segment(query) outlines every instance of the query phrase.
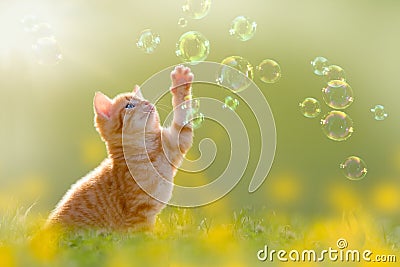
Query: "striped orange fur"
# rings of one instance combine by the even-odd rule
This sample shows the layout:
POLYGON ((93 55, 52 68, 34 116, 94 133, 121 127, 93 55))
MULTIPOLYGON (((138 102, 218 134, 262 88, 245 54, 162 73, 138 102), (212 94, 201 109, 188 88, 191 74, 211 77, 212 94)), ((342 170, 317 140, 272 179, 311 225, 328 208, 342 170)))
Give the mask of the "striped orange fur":
MULTIPOLYGON (((94 228, 108 230, 134 230, 151 229, 155 222, 156 216, 165 206, 172 194, 172 184, 164 182, 167 180, 172 182, 177 170, 181 163, 184 155, 191 146, 193 134, 191 124, 185 124, 187 110, 179 108, 174 109, 174 117, 172 125, 168 128, 161 127, 158 114, 154 106, 143 98, 137 85, 132 93, 118 95, 112 100, 101 93, 96 93, 94 100, 95 120, 95 125, 107 147, 108 157, 94 170, 76 182, 60 201, 47 220, 47 226, 58 225, 76 228, 94 228), (152 193, 158 200, 148 195, 145 191, 152 193)), ((191 95, 191 83, 193 79, 193 75, 187 67, 177 66, 171 74, 172 84, 170 90, 173 96, 172 104, 174 108, 183 103, 186 97, 191 95)))

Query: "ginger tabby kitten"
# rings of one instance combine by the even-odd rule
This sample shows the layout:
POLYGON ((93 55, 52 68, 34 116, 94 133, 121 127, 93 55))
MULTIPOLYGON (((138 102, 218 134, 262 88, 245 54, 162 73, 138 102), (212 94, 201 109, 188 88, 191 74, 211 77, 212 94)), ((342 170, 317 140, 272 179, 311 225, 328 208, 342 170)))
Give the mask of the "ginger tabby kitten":
POLYGON ((58 204, 48 218, 47 226, 58 225, 75 228, 94 228, 106 230, 136 230, 151 229, 155 222, 156 216, 166 205, 172 194, 173 184, 165 181, 172 182, 178 167, 181 163, 185 154, 191 148, 193 135, 191 123, 185 122, 190 108, 190 103, 186 103, 187 109, 178 108, 191 94, 191 83, 194 77, 189 68, 180 65, 175 68, 171 75, 172 84, 170 90, 173 96, 172 101, 174 112, 173 123, 169 128, 160 127, 159 116, 154 105, 143 98, 138 86, 130 93, 118 95, 112 100, 98 91, 94 97, 95 125, 107 147, 108 157, 93 171, 75 183, 58 204), (145 192, 149 192, 158 199, 150 196, 145 192))

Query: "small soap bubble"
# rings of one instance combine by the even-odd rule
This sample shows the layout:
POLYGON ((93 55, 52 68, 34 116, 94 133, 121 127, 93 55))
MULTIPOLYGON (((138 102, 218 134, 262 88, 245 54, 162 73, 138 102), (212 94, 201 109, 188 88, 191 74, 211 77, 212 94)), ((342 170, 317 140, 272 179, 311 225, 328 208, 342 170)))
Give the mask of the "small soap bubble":
POLYGON ((193 65, 198 63, 206 59, 209 54, 210 46, 209 40, 205 36, 199 32, 195 31, 190 31, 185 33, 180 37, 178 42, 176 46, 177 47, 176 54, 181 60, 188 63, 193 65))
POLYGON ((323 88, 322 90, 323 98, 326 104, 330 107, 336 109, 344 109, 348 107, 352 104, 354 100, 353 91, 350 85, 343 81, 339 80, 331 80, 330 82, 329 80, 327 87, 323 88))
POLYGON ((308 118, 315 118, 320 114, 321 110, 320 104, 319 101, 313 98, 307 98, 302 101, 304 102, 299 103, 300 110, 303 115, 308 118))
POLYGON ((37 58, 37 62, 42 65, 55 65, 59 63, 62 59, 63 58, 61 52, 60 48, 57 41, 53 38, 41 38, 36 41, 36 42, 32 47, 33 50, 37 58))
POLYGON ((179 18, 178 23, 179 26, 183 28, 186 27, 188 22, 187 21, 185 18, 179 18))
POLYGON ((198 112, 200 108, 200 100, 198 99, 192 99, 191 96, 187 96, 184 98, 185 102, 181 105, 181 109, 187 109, 191 108, 193 112, 198 112))
POLYGON ((211 5, 211 0, 186 0, 186 2, 182 7, 183 12, 190 18, 195 19, 201 19, 203 18, 209 13, 211 5))
POLYGON ((186 121, 184 123, 185 125, 191 123, 193 129, 195 129, 199 128, 202 124, 204 122, 205 118, 204 114, 200 112, 195 110, 190 110, 192 111, 189 111, 186 117, 186 121))
POLYGON ((254 72, 253 67, 248 60, 242 57, 238 56, 231 56, 224 59, 221 63, 220 68, 217 74, 217 83, 220 85, 225 86, 234 91, 239 92, 244 90, 250 86, 251 81, 254 77, 254 72))
POLYGON ((255 34, 257 26, 257 23, 249 18, 242 16, 238 16, 232 21, 230 31, 229 29, 229 34, 235 37, 241 41, 246 41, 252 39, 255 34))
POLYGON ((367 172, 367 167, 364 161, 360 158, 356 156, 349 156, 344 162, 340 164, 340 168, 345 176, 346 177, 351 180, 360 180, 364 178, 366 176, 367 172))
POLYGON ((343 141, 348 139, 352 134, 354 132, 352 119, 345 113, 341 111, 331 111, 326 115, 324 119, 321 120, 322 129, 325 135, 330 139, 336 141, 343 141))
POLYGON ((239 105, 239 100, 235 99, 237 98, 232 98, 231 96, 227 96, 224 100, 224 104, 223 107, 224 109, 228 108, 233 111, 236 110, 239 105))
POLYGON ((204 114, 200 112, 196 112, 194 116, 193 115, 192 125, 193 129, 195 129, 199 128, 202 124, 204 122, 205 118, 204 114))
POLYGON ((376 105, 375 107, 370 109, 371 112, 374 113, 374 119, 380 121, 385 119, 389 116, 388 115, 385 111, 384 106, 380 105, 376 105))
POLYGON ((327 68, 330 64, 328 60, 326 58, 322 57, 316 57, 312 62, 311 60, 311 64, 313 68, 313 70, 316 75, 323 76, 325 68, 327 68))
POLYGON ((274 83, 278 81, 281 77, 281 70, 279 64, 275 61, 271 59, 264 59, 256 68, 257 72, 260 79, 262 81, 265 83, 274 83))
POLYGON ((24 27, 24 30, 28 32, 32 32, 34 28, 34 26, 38 24, 39 23, 38 18, 34 15, 27 15, 29 16, 25 16, 21 21, 24 27))
POLYGON ((156 33, 149 29, 146 29, 141 32, 138 39, 137 44, 136 42, 137 47, 146 53, 149 54, 153 53, 160 43, 160 36, 156 33))
POLYGON ((54 38, 54 32, 50 24, 46 23, 41 23, 37 24, 33 27, 32 32, 37 39, 42 38, 54 38))
POLYGON ((198 112, 200 109, 200 100, 198 99, 193 99, 191 102, 191 106, 192 110, 195 110, 193 111, 198 112))
POLYGON ((346 78, 344 69, 339 66, 335 65, 331 65, 329 66, 323 70, 323 74, 327 82, 334 80, 337 80, 346 81, 346 78))

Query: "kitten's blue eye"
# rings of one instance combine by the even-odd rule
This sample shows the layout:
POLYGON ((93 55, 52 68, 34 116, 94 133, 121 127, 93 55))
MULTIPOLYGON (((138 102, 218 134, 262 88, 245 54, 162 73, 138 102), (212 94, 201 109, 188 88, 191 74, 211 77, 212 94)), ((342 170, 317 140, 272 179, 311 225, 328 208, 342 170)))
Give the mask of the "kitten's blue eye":
POLYGON ((132 103, 128 103, 125 108, 127 109, 131 109, 135 107, 136 106, 132 103))

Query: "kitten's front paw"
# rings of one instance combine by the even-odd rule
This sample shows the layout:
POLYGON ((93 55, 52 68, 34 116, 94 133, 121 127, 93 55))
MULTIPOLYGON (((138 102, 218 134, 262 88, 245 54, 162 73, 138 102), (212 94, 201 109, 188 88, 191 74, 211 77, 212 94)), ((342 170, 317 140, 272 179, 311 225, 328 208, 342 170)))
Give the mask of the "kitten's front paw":
POLYGON ((182 65, 179 65, 175 67, 175 68, 171 73, 171 78, 172 84, 170 89, 173 94, 174 94, 179 90, 187 91, 190 89, 194 76, 190 69, 191 68, 186 67, 182 65))

